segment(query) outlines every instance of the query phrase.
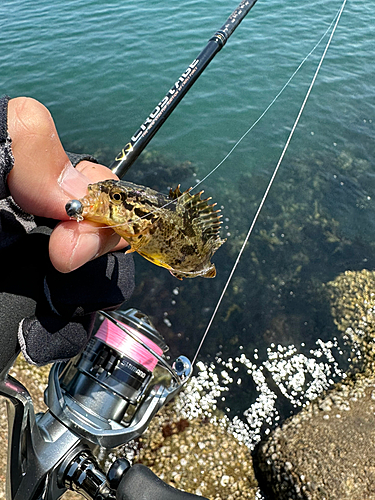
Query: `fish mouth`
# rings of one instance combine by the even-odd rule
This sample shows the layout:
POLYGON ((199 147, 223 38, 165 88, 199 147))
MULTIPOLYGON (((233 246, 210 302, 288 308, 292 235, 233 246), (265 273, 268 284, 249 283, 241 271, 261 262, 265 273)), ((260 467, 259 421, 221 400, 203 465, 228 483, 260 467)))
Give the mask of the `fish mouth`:
POLYGON ((97 208, 99 198, 97 189, 93 189, 93 185, 88 185, 89 194, 80 199, 73 199, 67 202, 65 206, 65 209, 68 216, 79 221, 85 218, 93 209, 97 208))
POLYGON ((85 219, 94 221, 99 219, 102 221, 105 217, 108 210, 108 197, 97 188, 97 186, 90 184, 92 185, 88 185, 88 194, 79 200, 82 206, 82 210, 81 215, 85 219))

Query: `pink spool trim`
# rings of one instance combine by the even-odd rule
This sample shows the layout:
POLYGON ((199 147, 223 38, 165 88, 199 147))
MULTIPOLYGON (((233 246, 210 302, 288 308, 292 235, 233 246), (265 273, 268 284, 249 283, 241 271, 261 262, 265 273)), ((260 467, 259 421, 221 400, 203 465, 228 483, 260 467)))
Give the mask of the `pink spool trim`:
MULTIPOLYGON (((150 353, 140 344, 113 323, 105 318, 95 336, 99 339, 128 357, 139 363, 148 370, 152 372, 157 364, 158 359, 150 353)), ((163 353, 162 349, 147 337, 136 330, 125 324, 121 323, 124 328, 130 332, 159 355, 163 353)))

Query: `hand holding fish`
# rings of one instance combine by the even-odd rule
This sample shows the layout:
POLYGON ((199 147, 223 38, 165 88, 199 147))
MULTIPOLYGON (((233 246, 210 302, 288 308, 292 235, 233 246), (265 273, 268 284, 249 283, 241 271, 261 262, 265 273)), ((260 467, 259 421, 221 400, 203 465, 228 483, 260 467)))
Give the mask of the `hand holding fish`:
MULTIPOLYGON (((62 146, 52 118, 48 110, 39 102, 29 98, 17 98, 9 101, 8 108, 8 126, 9 134, 12 139, 12 149, 14 157, 14 166, 7 177, 7 183, 12 196, 19 206, 28 213, 39 216, 62 220, 53 232, 50 241, 50 258, 54 266, 61 272, 70 272, 92 259, 116 248, 120 241, 120 237, 112 231, 99 229, 96 224, 89 222, 78 225, 69 220, 64 207, 71 196, 78 197, 85 195, 88 183, 110 178, 117 178, 107 167, 87 161, 81 161, 74 169, 62 146)), ((119 247, 127 246, 124 241, 119 247)))
POLYGON ((91 156, 66 154, 61 144, 50 114, 42 104, 32 99, 1 97, 0 102, 0 249, 2 265, 0 296, 0 315, 3 319, 0 329, 0 372, 21 349, 28 362, 40 365, 72 357, 81 352, 90 338, 96 311, 117 308, 129 299, 134 287, 134 267, 132 257, 113 250, 128 243, 118 244, 120 237, 110 230, 100 230, 95 223, 78 224, 67 217, 64 207, 69 197, 86 194, 88 183, 115 176, 104 166, 82 160, 91 156), (56 227, 57 219, 63 219, 56 227))
POLYGON ((201 193, 190 195, 189 191, 182 193, 178 188, 170 193, 169 198, 148 188, 120 181, 112 171, 104 166, 87 161, 80 161, 74 169, 62 146, 49 111, 40 102, 27 98, 20 98, 9 101, 8 127, 14 156, 14 165, 8 176, 7 183, 13 198, 23 210, 33 215, 62 220, 51 234, 49 246, 50 260, 59 272, 70 272, 87 262, 107 252, 125 247, 129 241, 131 249, 157 265, 167 268, 177 278, 202 276, 214 278, 216 271, 210 259, 223 242, 219 237, 220 217, 210 204, 200 198, 201 193), (64 207, 72 197, 83 199, 84 211, 81 224, 69 219, 64 207), (93 196, 94 210, 87 210, 93 196))

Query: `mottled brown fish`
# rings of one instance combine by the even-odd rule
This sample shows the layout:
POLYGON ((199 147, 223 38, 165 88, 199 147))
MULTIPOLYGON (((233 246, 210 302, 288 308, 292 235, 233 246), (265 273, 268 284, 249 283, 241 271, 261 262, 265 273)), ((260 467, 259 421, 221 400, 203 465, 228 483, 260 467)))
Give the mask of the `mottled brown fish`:
POLYGON ((149 188, 124 181, 108 180, 88 185, 88 195, 79 200, 73 200, 66 205, 67 214, 79 220, 83 219, 108 225, 129 243, 132 248, 126 252, 137 252, 148 260, 159 266, 167 268, 178 279, 200 276, 212 278, 216 275, 215 265, 210 262, 212 255, 225 242, 219 236, 220 220, 219 210, 214 210, 215 204, 208 205, 209 199, 201 199, 202 192, 192 195, 188 190, 182 193, 178 187, 170 192, 168 197, 149 188))

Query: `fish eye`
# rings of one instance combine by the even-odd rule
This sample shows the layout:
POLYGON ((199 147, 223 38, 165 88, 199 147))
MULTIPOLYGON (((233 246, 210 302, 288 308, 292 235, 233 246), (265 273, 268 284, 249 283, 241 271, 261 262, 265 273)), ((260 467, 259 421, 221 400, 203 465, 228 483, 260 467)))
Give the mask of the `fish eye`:
POLYGON ((114 203, 118 203, 122 202, 125 198, 125 195, 126 194, 115 191, 116 192, 111 193, 111 199, 114 203))

